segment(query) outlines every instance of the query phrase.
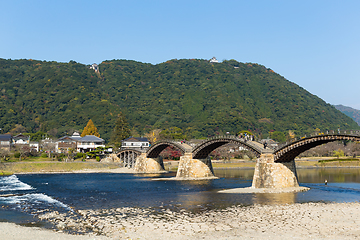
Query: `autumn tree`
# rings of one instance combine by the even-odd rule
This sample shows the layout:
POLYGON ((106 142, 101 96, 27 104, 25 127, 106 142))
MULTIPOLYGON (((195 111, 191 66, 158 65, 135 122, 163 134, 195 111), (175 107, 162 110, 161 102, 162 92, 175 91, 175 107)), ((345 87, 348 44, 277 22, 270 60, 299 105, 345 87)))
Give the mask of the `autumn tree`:
POLYGON ((87 135, 93 135, 97 137, 100 137, 100 135, 92 120, 90 119, 88 122, 81 135, 81 137, 83 137, 87 135))
POLYGON ((155 143, 157 141, 162 137, 160 137, 160 133, 162 130, 160 129, 156 129, 149 132, 150 133, 145 134, 145 136, 151 143, 155 143))
POLYGON ((125 117, 122 113, 120 113, 116 121, 114 130, 113 131, 111 137, 111 141, 115 146, 116 147, 120 147, 121 145, 121 141, 124 139, 128 138, 130 135, 130 130, 129 125, 125 117))

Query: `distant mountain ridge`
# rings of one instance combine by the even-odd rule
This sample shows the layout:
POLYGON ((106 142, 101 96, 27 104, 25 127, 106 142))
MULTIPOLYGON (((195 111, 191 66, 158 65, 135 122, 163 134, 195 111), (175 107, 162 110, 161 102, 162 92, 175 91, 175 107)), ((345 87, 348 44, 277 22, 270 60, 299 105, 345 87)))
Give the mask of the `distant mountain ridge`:
POLYGON ((360 126, 360 110, 345 106, 341 105, 334 105, 335 108, 345 114, 350 117, 360 126))
POLYGON ((127 60, 107 60, 98 65, 98 73, 86 65, 72 61, 65 63, 30 60, 6 60, 0 58, 0 127, 3 133, 10 131, 18 124, 26 128, 27 132, 43 131, 57 137, 65 135, 74 130, 81 131, 91 118, 103 139, 109 139, 119 112, 125 115, 132 130, 142 136, 154 129, 164 129, 175 126, 181 128, 189 138, 208 137, 226 133, 235 134, 243 130, 248 130, 266 137, 270 131, 280 131, 286 133, 290 130, 299 136, 313 131, 317 128, 323 131, 338 129, 354 129, 359 127, 352 119, 309 92, 266 67, 255 63, 243 63, 232 60, 226 60, 220 63, 214 63, 201 59, 174 59, 156 65, 127 60))

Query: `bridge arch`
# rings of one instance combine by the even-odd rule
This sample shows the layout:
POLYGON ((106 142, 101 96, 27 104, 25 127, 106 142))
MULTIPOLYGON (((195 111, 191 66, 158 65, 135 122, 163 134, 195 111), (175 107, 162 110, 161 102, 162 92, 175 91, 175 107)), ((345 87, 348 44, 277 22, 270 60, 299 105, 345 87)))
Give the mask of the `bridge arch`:
POLYGON ((138 150, 130 149, 123 149, 116 154, 120 160, 120 164, 121 163, 123 167, 134 168, 136 162, 136 158, 141 155, 142 152, 138 150))
POLYGON ((231 143, 242 146, 252 152, 257 156, 255 157, 260 157, 260 156, 263 151, 260 146, 261 145, 258 146, 254 143, 250 141, 245 141, 244 139, 236 137, 237 136, 219 136, 211 138, 210 138, 203 141, 194 147, 192 154, 193 159, 203 159, 207 158, 210 153, 217 148, 226 144, 231 143))
POLYGON ((334 135, 328 134, 326 135, 320 135, 304 138, 293 142, 278 149, 274 151, 274 161, 277 162, 290 162, 294 160, 296 156, 297 156, 303 152, 317 146, 321 145, 325 143, 336 141, 347 140, 356 141, 360 141, 360 136, 348 135, 334 135))
POLYGON ((157 158, 162 151, 169 146, 172 146, 179 150, 182 154, 183 156, 187 150, 181 143, 179 143, 172 141, 167 140, 163 140, 158 142, 157 142, 148 149, 146 153, 146 157, 149 158, 157 158))

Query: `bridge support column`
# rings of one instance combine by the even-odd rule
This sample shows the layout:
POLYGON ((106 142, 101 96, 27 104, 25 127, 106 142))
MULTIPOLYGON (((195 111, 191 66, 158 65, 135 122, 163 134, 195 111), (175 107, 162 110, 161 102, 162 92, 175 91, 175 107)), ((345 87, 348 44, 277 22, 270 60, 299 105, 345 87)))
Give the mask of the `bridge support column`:
POLYGON ((295 187, 299 187, 297 174, 296 171, 295 162, 293 159, 291 162, 283 163, 274 163, 274 155, 271 153, 263 153, 257 161, 253 178, 252 187, 255 188, 278 188, 295 187))
POLYGON ((162 158, 148 158, 146 157, 146 153, 141 153, 141 155, 136 159, 135 166, 134 170, 137 172, 146 173, 153 173, 164 172, 164 166, 162 158))
POLYGON ((176 178, 186 178, 190 179, 195 178, 215 178, 212 166, 211 160, 209 159, 193 159, 191 153, 185 153, 185 155, 180 157, 180 160, 176 178))

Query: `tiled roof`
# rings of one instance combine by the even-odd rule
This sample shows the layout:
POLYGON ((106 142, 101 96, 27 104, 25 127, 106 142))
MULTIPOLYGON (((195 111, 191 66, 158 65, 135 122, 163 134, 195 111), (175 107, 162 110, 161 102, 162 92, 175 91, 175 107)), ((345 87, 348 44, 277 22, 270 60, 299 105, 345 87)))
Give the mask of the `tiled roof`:
POLYGON ((101 138, 97 137, 93 135, 87 135, 83 137, 78 140, 78 141, 83 142, 103 142, 105 141, 101 138))
POLYGON ((130 137, 121 141, 125 142, 149 142, 147 138, 135 137, 130 137))
POLYGON ((1 134, 0 137, 0 141, 10 141, 11 139, 11 134, 1 134))
POLYGON ((60 138, 59 140, 70 139, 80 142, 103 142, 105 141, 101 138, 97 137, 93 135, 87 135, 83 137, 71 136, 65 136, 60 138))

